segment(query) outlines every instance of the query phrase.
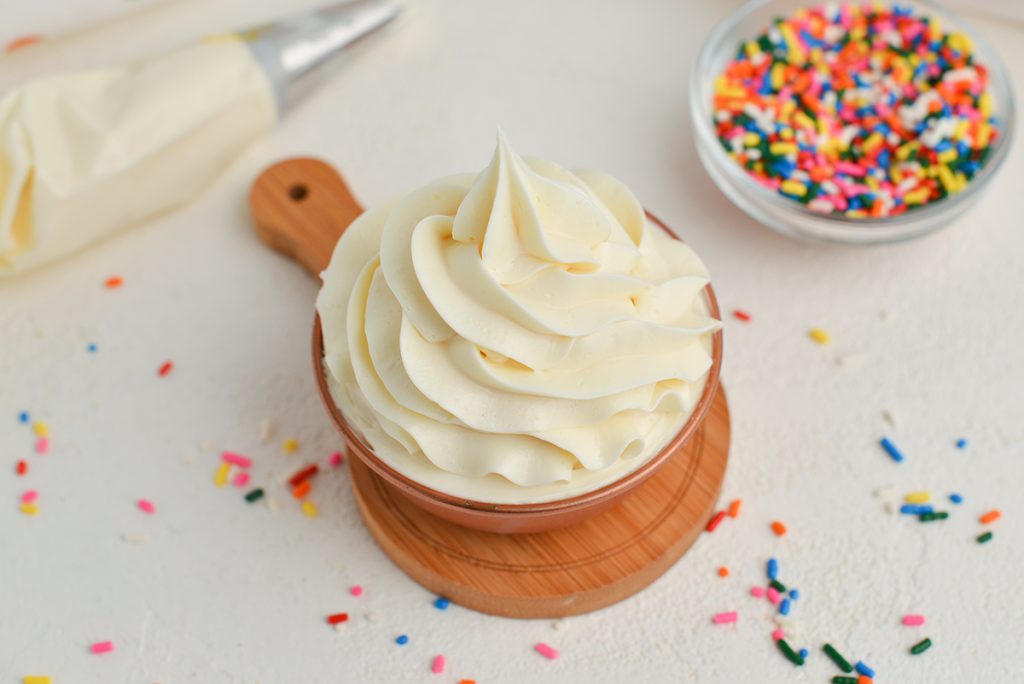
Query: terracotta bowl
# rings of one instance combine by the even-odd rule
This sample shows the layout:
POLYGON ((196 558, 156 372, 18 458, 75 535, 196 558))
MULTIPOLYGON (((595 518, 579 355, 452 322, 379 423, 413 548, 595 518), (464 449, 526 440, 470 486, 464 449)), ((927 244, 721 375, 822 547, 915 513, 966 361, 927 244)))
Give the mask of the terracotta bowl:
MULTIPOLYGON (((520 504, 498 504, 472 500, 437 491, 418 482, 397 471, 375 455, 372 449, 349 424, 335 403, 327 385, 321 324, 318 315, 314 323, 312 339, 313 369, 320 396, 329 415, 343 437, 350 452, 394 490, 425 511, 458 525, 493 533, 532 533, 569 526, 604 512, 622 500, 672 458, 679 454, 703 422, 717 390, 722 359, 722 330, 713 334, 712 363, 703 393, 693 412, 680 431, 661 451, 641 466, 620 479, 593 491, 566 499, 540 503, 520 504)), ((709 284, 704 291, 709 313, 720 320, 720 313, 713 289, 709 284)), ((666 225, 648 212, 648 219, 674 237, 666 225)))

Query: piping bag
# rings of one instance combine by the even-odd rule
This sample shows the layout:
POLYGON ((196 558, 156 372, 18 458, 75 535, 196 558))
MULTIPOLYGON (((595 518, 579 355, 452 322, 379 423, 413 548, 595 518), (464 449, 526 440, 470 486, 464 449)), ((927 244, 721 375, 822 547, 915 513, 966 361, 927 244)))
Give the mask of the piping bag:
POLYGON ((124 229, 180 206, 201 193, 251 142, 268 132, 286 111, 323 80, 331 61, 344 47, 394 18, 401 9, 390 0, 357 0, 235 34, 215 37, 175 52, 123 66, 54 75, 15 88, 0 99, 0 278, 54 261, 124 229))

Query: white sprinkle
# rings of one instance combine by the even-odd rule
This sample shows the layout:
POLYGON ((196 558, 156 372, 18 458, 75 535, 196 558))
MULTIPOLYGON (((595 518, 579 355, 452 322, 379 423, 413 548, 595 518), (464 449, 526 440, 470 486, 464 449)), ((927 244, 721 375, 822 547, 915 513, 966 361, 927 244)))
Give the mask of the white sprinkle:
POLYGON ((182 462, 187 465, 193 465, 198 459, 198 455, 194 452, 190 451, 182 455, 182 462))
POLYGON ((267 443, 272 439, 275 432, 275 425, 271 418, 264 418, 260 424, 259 432, 260 438, 263 443, 267 443))
POLYGON ((145 533, 127 532, 123 532, 121 535, 122 540, 126 543, 136 545, 145 545, 149 544, 151 540, 149 536, 145 533))
POLYGON ((212 439, 208 438, 200 441, 199 446, 200 451, 204 452, 208 452, 216 450, 216 442, 212 439))
POLYGON ((840 367, 845 369, 854 370, 863 366, 865 361, 865 358, 863 354, 852 353, 844 355, 838 357, 836 361, 840 367))
POLYGON ((894 411, 890 410, 882 410, 882 416, 883 420, 888 423, 891 427, 895 427, 898 421, 897 419, 897 415, 894 411))
POLYGON ((557 631, 563 631, 567 629, 568 625, 567 621, 564 619, 560 619, 552 623, 552 628, 557 631))

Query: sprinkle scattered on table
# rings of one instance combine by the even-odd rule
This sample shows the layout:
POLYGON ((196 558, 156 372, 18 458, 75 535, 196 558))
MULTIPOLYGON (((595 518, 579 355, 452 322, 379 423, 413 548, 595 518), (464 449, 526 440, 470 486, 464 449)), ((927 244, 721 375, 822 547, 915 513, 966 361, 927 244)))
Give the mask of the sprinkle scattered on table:
POLYGON ((156 513, 156 509, 154 504, 150 501, 146 499, 142 498, 137 501, 137 505, 139 509, 148 514, 152 515, 156 513))
POLYGON ((965 449, 968 445, 968 440, 965 438, 959 438, 956 442, 956 447, 961 450, 965 449))
POLYGON ((243 471, 235 474, 232 480, 233 486, 240 488, 245 487, 248 483, 250 479, 250 473, 243 471))
POLYGON ((431 669, 432 673, 437 674, 442 674, 445 670, 446 664, 446 660, 444 656, 439 654, 434 657, 431 665, 431 669))
POLYGON ((28 472, 28 463, 24 460, 19 460, 16 465, 16 474, 19 476, 25 476, 28 472))
POLYGON ((771 524, 771 529, 776 535, 780 537, 786 535, 787 531, 788 531, 786 525, 779 521, 773 521, 771 524))
POLYGON ((951 493, 949 496, 950 501, 955 504, 961 504, 964 500, 961 494, 955 493, 951 493))
POLYGON ((174 365, 172 361, 168 360, 162 363, 159 367, 157 372, 160 377, 166 377, 173 369, 174 365))
POLYGON ((330 455, 328 461, 332 467, 336 467, 340 466, 343 460, 343 456, 341 452, 335 452, 330 455))
POLYGON ((926 638, 911 647, 910 653, 914 655, 918 655, 927 651, 931 647, 932 643, 930 638, 926 638))
POLYGON ((230 451, 222 451, 221 458, 222 462, 237 466, 241 468, 250 468, 252 465, 252 461, 249 457, 230 451))
POLYGON ((989 531, 982 534, 977 537, 977 542, 980 544, 984 544, 990 541, 993 537, 993 532, 989 531))
POLYGON ((535 651, 544 657, 550 660, 557 659, 560 655, 558 651, 549 645, 543 642, 539 642, 534 647, 535 651))
POLYGON ((27 424, 30 420, 30 415, 27 411, 23 411, 18 414, 18 419, 20 423, 27 424))
POLYGON ((22 678, 22 684, 53 684, 51 677, 43 675, 27 675, 22 678))
POLYGON ((35 452, 41 454, 45 454, 49 452, 50 446, 50 439, 47 437, 39 437, 36 442, 35 447, 35 452))
POLYGON ((724 624, 735 623, 738 619, 738 613, 735 611, 725 612, 714 615, 712 619, 713 624, 719 625, 724 624))
POLYGON ((228 463, 221 463, 216 470, 213 481, 215 486, 222 487, 227 484, 231 469, 231 465, 228 463))
POLYGON ((245 500, 249 503, 253 503, 259 500, 264 497, 265 491, 261 488, 257 488, 250 491, 244 496, 245 500))
POLYGON ((291 454, 298 450, 300 445, 298 440, 294 438, 289 438, 284 440, 282 444, 282 452, 286 454, 291 454))
POLYGON ((738 518, 741 510, 742 503, 742 499, 736 499, 731 501, 727 509, 728 516, 734 519, 738 518))
POLYGON ((996 509, 984 513, 980 518, 980 522, 987 525, 993 523, 1001 517, 1001 512, 996 509))
POLYGON ((812 328, 807 332, 810 339, 820 345, 827 345, 831 343, 831 337, 828 332, 820 328, 812 328))
POLYGON ((901 463, 905 458, 902 453, 888 437, 883 437, 879 442, 881 446, 894 462, 901 463))
POLYGON ((88 343, 87 346, 87 351, 90 353, 95 353, 98 349, 98 347, 96 343, 88 343))
POLYGON ((401 646, 406 645, 409 640, 409 636, 402 634, 395 638, 395 643, 401 646))
POLYGON ((924 616, 915 614, 910 614, 912 615, 907 615, 902 618, 902 624, 908 626, 919 626, 924 624, 925 620, 924 616))
POLYGON ((746 322, 750 322, 752 319, 751 315, 747 312, 743 310, 739 309, 735 309, 732 313, 735 318, 741 321, 746 322))
POLYGON ((37 437, 44 438, 49 437, 49 429, 48 425, 44 422, 40 421, 33 422, 33 430, 37 437))
POLYGON ((348 613, 343 612, 343 613, 332 614, 327 617, 327 623, 330 625, 337 625, 348 621, 349 617, 348 613))
POLYGON ((114 649, 114 645, 112 641, 102 641, 93 643, 90 647, 91 652, 98 655, 112 652, 114 649))
POLYGON ((719 525, 726 516, 726 511, 717 511, 713 516, 708 523, 706 527, 706 532, 713 532, 719 525))
POLYGON ((829 643, 824 643, 823 650, 825 653, 839 669, 846 673, 851 673, 854 669, 853 665, 844 657, 829 643))
POLYGON ((854 666, 857 672, 862 675, 871 678, 875 678, 875 670, 862 661, 857 661, 854 666))
POLYGON ((444 597, 437 597, 433 603, 434 607, 439 610, 447 610, 450 604, 450 600, 444 597))
POLYGON ((124 281, 122 277, 114 275, 107 278, 104 282, 105 287, 109 289, 114 289, 120 287, 124 281))
POLYGON ((360 597, 364 592, 363 587, 359 585, 353 585, 350 589, 350 594, 355 597, 360 597))
POLYGON ((303 502, 301 507, 304 514, 308 517, 316 517, 318 514, 318 509, 312 501, 307 500, 303 502))
POLYGON ((798 666, 803 666, 805 663, 805 659, 797 652, 792 649, 792 648, 784 638, 781 638, 775 641, 775 642, 779 649, 789 661, 798 666))
POLYGON ((717 575, 722 578, 727 578, 729 575, 729 568, 725 566, 720 566, 717 571, 717 575))
POLYGON ((121 535, 122 541, 128 544, 137 545, 144 545, 149 544, 151 540, 149 536, 143 533, 127 532, 123 532, 121 535))

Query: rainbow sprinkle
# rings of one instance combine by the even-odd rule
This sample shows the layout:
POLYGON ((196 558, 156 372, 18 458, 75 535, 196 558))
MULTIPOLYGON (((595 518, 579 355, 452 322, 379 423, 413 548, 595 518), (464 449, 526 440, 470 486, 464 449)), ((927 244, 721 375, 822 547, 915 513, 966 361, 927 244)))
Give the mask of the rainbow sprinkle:
POLYGON ((976 61, 972 39, 960 32, 944 32, 936 21, 905 7, 844 3, 799 10, 789 17, 776 19, 766 31, 741 45, 736 56, 715 81, 713 103, 715 132, 728 154, 760 184, 819 213, 858 219, 894 216, 963 191, 987 161, 992 145, 1000 136, 988 87, 988 70, 976 61))

